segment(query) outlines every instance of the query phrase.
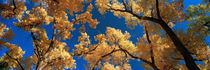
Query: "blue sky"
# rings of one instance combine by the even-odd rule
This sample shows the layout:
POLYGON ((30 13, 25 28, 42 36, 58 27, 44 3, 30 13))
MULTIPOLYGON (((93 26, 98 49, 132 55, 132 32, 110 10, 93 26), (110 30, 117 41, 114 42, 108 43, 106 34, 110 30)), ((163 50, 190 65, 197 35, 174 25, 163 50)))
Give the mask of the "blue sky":
MULTIPOLYGON (((120 19, 120 18, 113 16, 113 14, 109 12, 104 15, 101 15, 95 7, 92 12, 93 16, 93 18, 97 18, 97 20, 101 23, 99 24, 98 24, 96 29, 93 29, 88 26, 88 24, 85 25, 87 26, 86 28, 87 30, 86 31, 88 35, 89 35, 92 42, 92 43, 96 43, 94 41, 94 36, 98 34, 105 33, 106 27, 112 27, 117 29, 121 29, 122 32, 128 31, 131 35, 130 41, 131 39, 133 42, 133 43, 137 42, 137 38, 142 36, 143 34, 143 28, 139 26, 135 26, 137 27, 133 30, 127 28, 125 22, 123 18, 120 19)), ((14 27, 13 22, 17 22, 13 20, 3 20, 1 16, 0 18, 0 22, 4 23, 5 24, 13 30, 13 31, 16 35, 14 39, 9 43, 15 44, 22 47, 21 48, 27 53, 23 56, 31 56, 33 53, 32 39, 30 33, 26 32, 23 31, 23 30, 16 27, 14 27)), ((80 34, 78 31, 79 30, 76 30, 72 32, 73 36, 74 37, 69 40, 64 41, 67 43, 70 48, 74 48, 73 46, 78 43, 77 39, 80 34)), ((77 66, 77 69, 75 70, 85 70, 84 65, 85 63, 86 65, 86 61, 81 58, 79 59, 76 57, 73 58, 76 59, 77 66)), ((133 70, 137 70, 144 69, 144 68, 140 66, 141 61, 132 60, 128 63, 130 63, 133 70)), ((201 0, 184 0, 184 5, 185 9, 190 5, 196 5, 201 3, 203 1, 201 0)), ((187 27, 188 22, 186 22, 179 24, 180 23, 176 24, 177 25, 173 28, 183 29, 186 29, 187 27)), ((46 26, 46 29, 50 29, 46 32, 50 33, 47 35, 50 35, 52 31, 50 31, 51 30, 50 28, 46 26)), ((0 56, 4 55, 2 54, 6 51, 3 47, 3 51, 0 51, 0 56)), ((74 25, 74 27, 78 29, 80 25, 74 25)), ((209 40, 210 40, 209 36, 207 39, 206 37, 206 41, 209 40)), ((27 3, 26 5, 28 5, 27 3)), ((51 38, 50 36, 49 38, 51 38)))

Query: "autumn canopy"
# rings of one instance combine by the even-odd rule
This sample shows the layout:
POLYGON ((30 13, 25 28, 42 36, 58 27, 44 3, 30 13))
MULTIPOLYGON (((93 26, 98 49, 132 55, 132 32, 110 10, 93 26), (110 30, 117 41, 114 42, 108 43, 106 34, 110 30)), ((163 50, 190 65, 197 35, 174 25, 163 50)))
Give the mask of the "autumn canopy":
POLYGON ((134 66, 130 61, 140 62, 140 64, 134 64, 142 67, 147 70, 190 70, 209 70, 210 68, 208 64, 210 60, 209 58, 210 54, 209 50, 210 22, 210 4, 209 0, 203 0, 202 3, 195 5, 190 5, 185 8, 184 0, 1 0, 0 5, 0 70, 14 69, 23 70, 28 70, 32 69, 39 70, 48 70, 55 69, 57 70, 70 69, 105 70, 132 70, 134 66), (109 20, 116 26, 126 24, 127 30, 122 30, 114 27, 102 26, 106 28, 102 34, 101 32, 89 35, 92 29, 93 33, 99 31, 97 25, 104 25, 109 23, 101 22, 101 21, 106 18, 107 14, 117 17, 118 20, 126 22, 124 23, 116 23, 116 20, 109 20), (24 46, 24 42, 22 47, 18 45, 21 43, 14 43, 13 38, 16 41, 23 41, 23 39, 16 40, 16 34, 20 34, 20 32, 25 32, 27 36, 27 41, 31 42, 30 46, 24 46), (188 24, 185 29, 181 29, 174 27, 179 24, 182 25, 187 22, 188 24), (138 31, 138 33, 131 34, 128 32, 138 28, 142 28, 142 31, 138 31), (138 37, 135 36, 135 40, 131 39, 134 35, 138 35, 138 37), (82 64, 85 66, 79 66, 76 64, 82 64), (93 17, 99 15, 100 13, 101 17, 93 17), (23 50, 27 48, 31 49, 33 50, 23 50), (4 22, 7 20, 11 22, 11 23, 4 22), (84 63, 79 62, 77 62, 82 60, 84 63), (142 33, 142 36, 137 34, 142 33))

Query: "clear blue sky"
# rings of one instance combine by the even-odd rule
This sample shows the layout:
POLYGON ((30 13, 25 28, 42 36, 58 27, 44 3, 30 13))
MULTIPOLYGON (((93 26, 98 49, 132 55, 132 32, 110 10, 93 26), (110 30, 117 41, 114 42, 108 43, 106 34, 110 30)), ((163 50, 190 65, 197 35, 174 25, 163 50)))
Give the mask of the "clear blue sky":
MULTIPOLYGON (((111 14, 110 12, 102 16, 98 11, 96 8, 94 8, 92 14, 93 14, 93 18, 97 18, 97 20, 101 23, 99 24, 98 24, 96 29, 93 29, 89 27, 86 27, 87 30, 86 31, 89 36, 90 34, 90 37, 93 44, 94 42, 94 36, 101 33, 105 33, 106 27, 112 27, 117 29, 121 29, 123 33, 124 32, 127 31, 133 36, 129 39, 133 41, 133 43, 137 42, 137 38, 142 36, 143 35, 143 31, 142 27, 138 26, 133 30, 130 29, 126 27, 126 25, 124 19, 120 19, 117 17, 113 16, 112 12, 111 14)), ((18 27, 14 27, 13 22, 17 22, 13 20, 3 20, 1 16, 0 18, 0 22, 4 23, 5 24, 13 30, 13 31, 16 35, 13 41, 9 43, 15 44, 22 47, 23 50, 27 52, 26 53, 24 56, 31 56, 33 53, 32 39, 30 33, 26 32, 25 32, 21 29, 16 28, 18 27)), ((70 48, 74 48, 73 46, 78 43, 77 39, 80 34, 77 29, 76 31, 72 32, 73 36, 74 37, 69 40, 64 41, 67 43, 70 48)), ((84 65, 85 63, 86 65, 86 61, 81 58, 79 59, 76 57, 73 58, 76 59, 77 66, 77 69, 75 70, 85 70, 84 65)), ((128 63, 130 63, 133 70, 137 70, 144 69, 144 68, 140 66, 141 61, 132 60, 128 63)), ((184 5, 185 9, 190 5, 195 5, 200 4, 202 0, 184 0, 184 5)), ((187 27, 188 22, 183 22, 185 23, 177 24, 176 25, 174 28, 182 29, 186 29, 187 27)), ((0 56, 4 55, 2 54, 6 51, 3 47, 3 51, 0 51, 0 56)), ((74 25, 74 27, 78 29, 79 25, 74 25)), ((51 34, 52 31, 46 31, 50 34, 51 34)), ((45 28, 51 30, 51 28, 47 27, 45 28)), ((209 36, 207 39, 208 40, 210 40, 209 36)), ((30 6, 29 5, 28 2, 26 5, 30 6)), ((88 26, 87 24, 86 26, 88 26)))

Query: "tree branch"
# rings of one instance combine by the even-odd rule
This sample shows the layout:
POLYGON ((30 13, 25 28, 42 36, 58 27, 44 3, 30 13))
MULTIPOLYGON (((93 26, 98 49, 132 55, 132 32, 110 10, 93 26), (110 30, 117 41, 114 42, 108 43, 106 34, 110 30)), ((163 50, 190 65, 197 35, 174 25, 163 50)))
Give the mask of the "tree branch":
POLYGON ((83 54, 92 54, 89 52, 95 51, 93 50, 97 50, 96 49, 99 45, 99 43, 96 47, 87 52, 82 53, 78 54, 74 54, 71 56, 81 56, 83 54))
MULTIPOLYGON (((56 22, 54 17, 53 26, 53 33, 50 44, 47 50, 44 54, 45 55, 41 57, 43 58, 40 59, 42 59, 46 58, 47 54, 50 50, 52 48, 53 48, 55 38, 56 34, 56 30, 55 26, 56 22)), ((43 64, 43 60, 40 64, 40 62, 38 64, 36 68, 37 70, 39 67, 41 63, 41 65, 43 64)), ((41 68, 42 68, 43 67, 41 67, 41 68)))
POLYGON ((123 52, 125 55, 125 59, 123 61, 123 65, 124 63, 127 59, 128 55, 124 50, 123 52))
POLYGON ((39 59, 40 53, 38 52, 40 52, 36 41, 37 41, 36 37, 34 35, 32 31, 31 34, 33 40, 34 40, 37 53, 39 59))
POLYGON ((53 33, 49 47, 45 53, 45 54, 49 52, 51 48, 53 48, 55 38, 56 34, 56 28, 55 27, 56 21, 54 17, 53 26, 53 33))
MULTIPOLYGON (((172 59, 177 60, 185 60, 183 58, 179 58, 171 57, 172 59)), ((196 59, 192 59, 195 61, 203 61, 208 59, 198 59, 200 60, 196 59)))
POLYGON ((21 64, 18 59, 16 59, 11 56, 6 52, 6 55, 10 58, 16 61, 21 68, 21 70, 24 70, 23 66, 21 64))
POLYGON ((95 68, 101 60, 105 57, 110 55, 115 52, 120 51, 120 49, 115 50, 115 47, 111 52, 106 54, 102 56, 101 57, 98 61, 97 59, 97 61, 92 69, 92 70, 96 69, 95 68))
POLYGON ((36 70, 37 70, 37 68, 38 68, 41 60, 40 56, 41 54, 39 53, 40 51, 37 44, 37 40, 36 37, 34 35, 33 32, 31 32, 31 35, 34 42, 36 48, 36 52, 34 51, 35 54, 35 53, 38 59, 36 66, 36 70), (37 53, 36 53, 37 52, 37 53))
POLYGON ((155 64, 151 63, 151 62, 144 59, 143 58, 132 55, 131 53, 124 49, 120 47, 120 44, 119 46, 120 50, 126 52, 127 54, 133 58, 141 60, 146 63, 150 65, 154 70, 159 70, 155 64))
POLYGON ((16 13, 15 11, 17 7, 16 6, 15 0, 13 0, 13 4, 14 8, 13 7, 14 16, 16 13))
POLYGON ((125 1, 126 0, 122 0, 123 4, 125 8, 125 10, 128 10, 127 5, 125 1))
POLYGON ((158 0, 156 0, 156 8, 158 19, 159 19, 163 20, 162 19, 160 15, 159 7, 159 3, 158 0))
POLYGON ((192 56, 190 52, 189 51, 181 41, 178 37, 173 31, 167 24, 167 23, 161 20, 159 23, 161 26, 166 32, 170 38, 173 42, 173 43, 178 51, 179 51, 184 58, 184 60, 188 69, 191 70, 201 70, 199 68, 194 61, 192 56))
POLYGON ((108 5, 106 6, 110 7, 110 10, 116 11, 125 12, 129 13, 141 20, 148 20, 156 23, 160 23, 161 20, 157 19, 153 17, 141 16, 133 12, 128 10, 116 9, 112 8, 112 7, 108 5))
POLYGON ((151 59, 153 64, 155 64, 154 56, 153 51, 153 47, 151 43, 151 39, 150 41, 149 36, 147 29, 145 24, 145 28, 147 40, 150 46, 151 59))

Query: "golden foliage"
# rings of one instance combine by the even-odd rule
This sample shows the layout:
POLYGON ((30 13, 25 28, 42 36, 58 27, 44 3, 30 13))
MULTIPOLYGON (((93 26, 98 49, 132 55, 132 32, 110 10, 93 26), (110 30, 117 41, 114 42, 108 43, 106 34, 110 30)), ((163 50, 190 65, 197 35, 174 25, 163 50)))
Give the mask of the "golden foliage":
MULTIPOLYGON (((126 23, 129 28, 134 29, 138 25, 145 27, 145 33, 142 37, 138 38, 138 42, 135 44, 128 39, 132 36, 126 30, 123 34, 121 30, 109 27, 107 27, 105 34, 97 34, 94 38, 98 43, 92 45, 90 37, 85 31, 85 24, 88 23, 91 28, 96 28, 96 25, 99 24, 98 20, 93 18, 92 11, 94 7, 90 2, 93 0, 32 0, 33 3, 41 4, 29 10, 28 11, 25 5, 25 1, 13 0, 13 4, 10 0, 7 0, 7 3, 0 4, 0 11, 1 17, 6 18, 13 18, 18 20, 14 25, 24 30, 31 33, 33 45, 33 55, 23 59, 23 55, 25 52, 18 46, 14 44, 11 44, 3 40, 11 39, 14 34, 4 24, 0 24, 0 50, 2 46, 9 50, 0 58, 0 62, 3 61, 8 63, 10 68, 15 68, 19 69, 24 68, 28 70, 35 67, 37 70, 56 69, 60 70, 67 69, 76 69, 76 60, 72 58, 76 56, 81 57, 87 61, 89 68, 98 68, 104 70, 131 70, 131 66, 132 65, 128 64, 129 60, 134 59, 143 60, 142 66, 149 69, 157 67, 157 69, 163 70, 176 69, 187 69, 185 65, 179 65, 179 64, 183 58, 176 48, 173 42, 169 39, 169 35, 165 35, 161 26, 149 21, 144 21, 149 19, 157 21, 159 17, 157 13, 156 2, 155 0, 128 0, 124 1, 114 0, 95 0, 95 4, 101 14, 105 14, 108 11, 112 12, 114 16, 125 18, 126 23), (82 25, 79 29, 81 34, 78 38, 79 43, 74 46, 73 52, 69 52, 69 47, 67 47, 67 42, 62 42, 67 39, 71 39, 72 33, 77 28, 74 28, 74 24, 82 25), (51 30, 43 27, 52 27, 51 30), (140 15, 142 17, 137 17, 136 15, 140 15), (88 7, 85 7, 87 3, 88 7)), ((202 61, 204 65, 197 65, 202 69, 207 69, 209 61, 208 57, 209 53, 209 48, 207 48, 208 44, 204 42, 203 38, 207 36, 203 34, 197 35, 194 34, 199 32, 201 27, 196 26, 190 28, 186 33, 180 30, 174 30, 180 39, 186 47, 195 58, 196 61, 202 61)), ((174 27, 177 22, 181 22, 188 18, 183 12, 183 0, 177 0, 169 2, 166 0, 158 0, 160 14, 161 20, 165 22, 170 28, 174 27)), ((199 5, 200 7, 205 8, 203 5, 199 5)), ((196 7, 191 6, 192 10, 196 7)), ((202 19, 202 17, 197 17, 198 19, 202 19)))
POLYGON ((21 61, 24 53, 26 52, 22 50, 21 47, 18 46, 13 44, 7 43, 5 43, 4 46, 5 47, 9 49, 9 52, 0 58, 0 61, 4 61, 8 63, 9 63, 10 68, 15 68, 19 67, 18 64, 19 63, 15 60, 21 61))

